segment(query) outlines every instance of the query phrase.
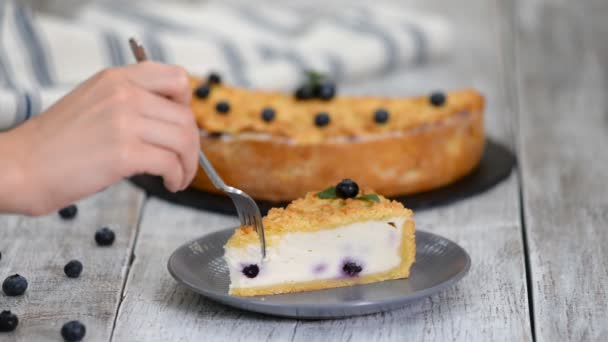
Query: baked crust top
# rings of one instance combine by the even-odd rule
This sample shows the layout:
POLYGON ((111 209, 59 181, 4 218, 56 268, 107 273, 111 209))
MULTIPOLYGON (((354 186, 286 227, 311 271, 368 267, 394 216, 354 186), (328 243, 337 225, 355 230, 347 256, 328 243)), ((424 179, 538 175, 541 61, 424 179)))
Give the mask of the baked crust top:
MULTIPOLYGON (((378 135, 396 133, 435 124, 464 112, 481 111, 483 106, 483 96, 475 90, 469 89, 447 92, 445 104, 438 106, 432 105, 428 96, 400 98, 381 97, 339 96, 327 101, 319 99, 298 100, 291 94, 274 91, 254 90, 234 87, 223 84, 209 85, 209 94, 203 98, 193 96, 192 105, 199 127, 206 132, 231 134, 258 133, 266 134, 272 137, 283 137, 298 143, 316 143, 338 138, 362 138, 378 135), (389 112, 389 119, 384 123, 375 123, 374 114, 379 108, 389 112), (327 113, 331 121, 324 127, 315 126, 315 116, 320 113, 327 113), (266 122, 261 117, 261 113, 266 108, 271 108, 275 113, 273 121, 266 122), (219 112, 216 107, 219 102, 226 102, 230 108, 226 113, 219 112)), ((202 84, 207 82, 192 78, 191 85, 193 92, 202 84)))
MULTIPOLYGON (((303 197, 292 202, 285 208, 274 208, 269 211, 267 216, 263 218, 266 240, 270 245, 283 234, 297 232, 311 232, 333 228, 358 222, 363 222, 375 220, 383 220, 395 217, 413 217, 413 212, 405 207, 399 202, 390 200, 378 194, 379 202, 349 198, 345 199, 338 198, 334 199, 322 199, 317 196, 318 192, 309 192, 303 197)), ((257 234, 251 226, 241 226, 227 243, 226 247, 240 248, 246 245, 259 243, 257 234)), ((358 195, 373 194, 374 191, 361 191, 358 195)))

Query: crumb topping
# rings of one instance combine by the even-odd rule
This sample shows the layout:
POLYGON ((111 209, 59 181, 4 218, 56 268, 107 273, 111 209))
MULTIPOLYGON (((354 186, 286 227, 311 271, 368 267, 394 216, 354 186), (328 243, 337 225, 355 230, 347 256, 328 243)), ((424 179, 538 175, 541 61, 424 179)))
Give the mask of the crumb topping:
MULTIPOLYGON (((193 96, 192 107, 200 128, 211 133, 225 133, 234 134, 255 132, 288 138, 300 143, 315 143, 337 137, 363 137, 378 134, 404 131, 426 124, 433 124, 463 112, 480 111, 483 105, 483 97, 476 90, 463 90, 446 93, 444 105, 436 106, 431 103, 428 96, 402 98, 337 96, 330 100, 314 99, 299 101, 291 94, 272 91, 251 90, 220 84, 209 84, 208 94, 206 88, 199 90, 205 96, 193 96), (272 120, 263 120, 259 114, 267 108, 273 111, 272 120), (319 113, 327 114, 328 122, 319 126, 318 117, 319 113), (227 105, 229 113, 223 104, 219 109, 217 103, 223 103, 227 105)), ((191 78, 191 86, 195 95, 203 82, 199 79, 191 78)))
MULTIPOLYGON (((291 203, 285 208, 272 208, 263 220, 267 244, 271 245, 283 234, 293 232, 312 232, 365 221, 380 220, 401 216, 412 217, 414 212, 406 208, 399 202, 390 200, 382 196, 378 195, 380 202, 375 202, 351 198, 321 199, 317 196, 317 192, 309 192, 306 196, 291 203)), ((258 243, 258 235, 251 226, 243 226, 238 228, 225 247, 241 247, 248 244, 258 243)), ((361 192, 362 195, 374 193, 370 190, 361 192)))

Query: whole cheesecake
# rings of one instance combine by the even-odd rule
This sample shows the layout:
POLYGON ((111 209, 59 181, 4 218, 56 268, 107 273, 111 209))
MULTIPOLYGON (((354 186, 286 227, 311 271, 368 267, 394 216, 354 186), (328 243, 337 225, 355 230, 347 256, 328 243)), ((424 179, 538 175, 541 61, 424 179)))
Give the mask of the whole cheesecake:
MULTIPOLYGON (((201 147, 226 183, 243 190, 257 199, 281 202, 294 200, 315 189, 324 188, 346 177, 356 178, 362 186, 372 188, 388 197, 426 191, 452 183, 472 171, 479 162, 484 148, 483 97, 477 91, 469 89, 409 98, 332 96, 306 96, 225 86, 216 75, 208 80, 192 79, 193 96, 192 107, 201 131, 201 147)), ((218 192, 200 168, 191 186, 209 192, 218 192)))

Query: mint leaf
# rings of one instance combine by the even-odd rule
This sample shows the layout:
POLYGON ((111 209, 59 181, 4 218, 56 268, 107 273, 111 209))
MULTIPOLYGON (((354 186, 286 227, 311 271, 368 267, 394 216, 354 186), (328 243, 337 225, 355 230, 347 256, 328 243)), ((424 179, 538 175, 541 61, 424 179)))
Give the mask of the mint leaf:
POLYGON ((318 193, 317 196, 322 199, 332 199, 337 198, 336 190, 336 186, 332 186, 318 193))
POLYGON ((375 194, 366 194, 357 197, 354 199, 361 200, 365 200, 374 202, 378 203, 380 202, 380 198, 375 194))
POLYGON ((317 86, 327 77, 323 74, 312 70, 308 70, 307 72, 306 70, 307 80, 307 84, 313 87, 317 86))

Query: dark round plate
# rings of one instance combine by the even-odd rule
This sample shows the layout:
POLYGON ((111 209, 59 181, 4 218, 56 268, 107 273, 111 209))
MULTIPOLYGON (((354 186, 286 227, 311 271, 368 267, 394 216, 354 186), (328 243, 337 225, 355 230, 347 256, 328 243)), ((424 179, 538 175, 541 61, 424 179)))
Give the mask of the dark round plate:
MULTIPOLYGON (((515 157, 508 149, 500 144, 488 139, 485 148, 482 158, 477 168, 468 175, 452 184, 430 191, 393 198, 411 209, 424 209, 447 204, 475 195, 489 189, 508 176, 515 164, 515 157)), ((176 193, 171 193, 165 188, 161 177, 146 175, 139 175, 131 178, 132 182, 146 191, 148 195, 156 196, 171 202, 199 209, 207 210, 236 215, 235 207, 229 197, 202 191, 192 188, 176 193)), ((288 203, 280 203, 261 200, 256 200, 263 216, 271 207, 284 207, 288 203)))
POLYGON ((168 270, 177 281, 197 292, 211 299, 230 306, 250 311, 280 316, 305 319, 323 319, 344 317, 367 314, 399 308, 414 300, 434 294, 454 284, 467 274, 471 261, 466 251, 456 243, 437 235, 418 230, 416 232, 416 261, 412 267, 409 278, 362 285, 306 292, 266 296, 246 297, 232 296, 228 294, 229 278, 228 269, 223 257, 223 246, 233 233, 235 228, 215 232, 182 245, 172 254, 168 262, 168 270))

